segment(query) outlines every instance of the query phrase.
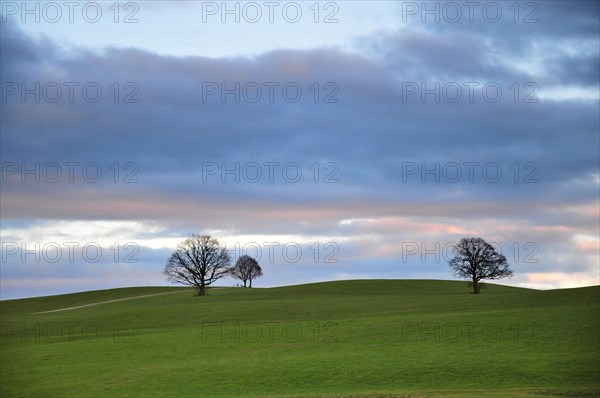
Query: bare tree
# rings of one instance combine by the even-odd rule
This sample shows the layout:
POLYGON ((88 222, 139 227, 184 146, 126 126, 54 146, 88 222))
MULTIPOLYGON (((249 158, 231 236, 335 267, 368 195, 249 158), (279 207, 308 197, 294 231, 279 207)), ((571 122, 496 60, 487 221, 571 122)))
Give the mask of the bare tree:
POLYGON ((463 278, 470 278, 472 282, 473 294, 479 294, 480 290, 479 281, 483 279, 498 279, 512 276, 513 272, 509 269, 509 265, 504 255, 498 253, 491 244, 480 238, 464 238, 451 248, 455 256, 450 260, 449 265, 456 276, 463 278))
POLYGON ((228 252, 221 246, 216 238, 206 235, 201 235, 193 234, 179 245, 169 258, 163 270, 163 272, 171 282, 194 286, 198 289, 198 295, 202 296, 206 294, 206 287, 210 285, 217 280, 229 274, 231 260, 228 252))
POLYGON ((239 257, 235 265, 231 270, 231 275, 240 280, 244 283, 244 287, 246 287, 249 280, 249 287, 252 287, 252 280, 261 276, 262 276, 262 270, 257 261, 253 258, 247 255, 242 255, 244 256, 239 257))

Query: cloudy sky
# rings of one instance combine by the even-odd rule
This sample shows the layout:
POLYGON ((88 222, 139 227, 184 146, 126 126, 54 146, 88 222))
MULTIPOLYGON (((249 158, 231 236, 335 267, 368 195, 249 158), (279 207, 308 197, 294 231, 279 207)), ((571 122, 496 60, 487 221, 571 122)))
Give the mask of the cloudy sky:
MULTIPOLYGON (((512 266, 515 276, 499 283, 545 289, 599 284, 600 243, 599 8, 598 1, 469 2, 334 1, 254 2, 147 1, 50 3, 1 1, 1 224, 2 254, 0 286, 2 299, 125 286, 168 284, 160 270, 178 243, 191 233, 214 234, 235 257, 246 253, 258 258, 265 275, 254 284, 262 287, 341 279, 372 278, 454 279, 448 268, 451 244, 466 236, 479 236, 496 245, 512 266)), ((223 279, 220 285, 233 285, 236 281, 223 279)))

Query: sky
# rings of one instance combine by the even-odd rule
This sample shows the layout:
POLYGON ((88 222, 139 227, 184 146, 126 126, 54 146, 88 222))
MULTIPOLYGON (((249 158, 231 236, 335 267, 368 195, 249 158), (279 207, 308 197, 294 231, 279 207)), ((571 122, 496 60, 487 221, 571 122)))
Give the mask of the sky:
MULTIPOLYGON (((349 1, 247 1, 27 2, 0 1, 0 77, 1 230, 0 299, 7 299, 128 286, 169 285, 161 271, 177 244, 193 233, 214 235, 235 258, 247 253, 257 259, 265 274, 252 285, 262 287, 347 279, 456 279, 448 268, 452 244, 464 237, 482 237, 505 255, 515 275, 498 283, 544 290, 600 284, 600 82, 599 1, 457 2, 349 1)), ((240 282, 223 278, 218 285, 231 286, 240 282)))

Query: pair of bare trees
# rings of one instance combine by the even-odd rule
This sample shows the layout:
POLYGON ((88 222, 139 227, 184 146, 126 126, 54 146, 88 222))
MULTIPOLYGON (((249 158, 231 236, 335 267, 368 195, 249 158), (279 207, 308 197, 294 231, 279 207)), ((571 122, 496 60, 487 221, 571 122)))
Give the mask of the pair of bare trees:
POLYGON ((251 288, 252 281, 262 275, 262 269, 255 259, 247 255, 240 256, 234 266, 231 266, 231 257, 225 248, 221 246, 216 238, 206 235, 198 235, 194 234, 181 243, 169 258, 162 272, 172 282, 184 284, 196 287, 200 296, 205 295, 209 285, 226 276, 231 276, 242 281, 246 288, 248 281, 251 288))

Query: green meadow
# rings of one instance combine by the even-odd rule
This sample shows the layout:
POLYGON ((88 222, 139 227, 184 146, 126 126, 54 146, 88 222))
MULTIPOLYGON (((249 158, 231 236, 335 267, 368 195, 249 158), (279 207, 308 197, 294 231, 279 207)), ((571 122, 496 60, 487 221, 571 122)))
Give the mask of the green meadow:
POLYGON ((466 282, 422 280, 356 280, 271 288, 213 288, 206 297, 198 297, 187 287, 134 287, 45 297, 1 301, 0 397, 13 397, 483 397, 600 397, 600 286, 544 291, 487 284, 480 295, 470 295, 466 282), (85 306, 64 311, 45 312, 77 306, 85 306))

